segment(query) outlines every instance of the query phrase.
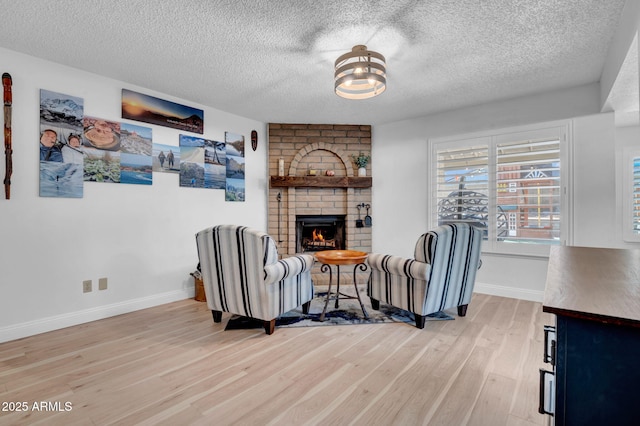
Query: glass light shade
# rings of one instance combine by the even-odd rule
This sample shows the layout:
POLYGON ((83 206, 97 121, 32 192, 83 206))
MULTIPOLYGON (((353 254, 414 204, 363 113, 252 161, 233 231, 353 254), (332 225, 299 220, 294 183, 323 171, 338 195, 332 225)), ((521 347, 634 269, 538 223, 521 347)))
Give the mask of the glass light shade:
POLYGON ((367 99, 378 95, 384 92, 386 88, 386 65, 384 56, 376 52, 367 50, 366 46, 362 45, 352 47, 352 51, 342 55, 335 61, 334 87, 337 95, 349 99, 367 99))

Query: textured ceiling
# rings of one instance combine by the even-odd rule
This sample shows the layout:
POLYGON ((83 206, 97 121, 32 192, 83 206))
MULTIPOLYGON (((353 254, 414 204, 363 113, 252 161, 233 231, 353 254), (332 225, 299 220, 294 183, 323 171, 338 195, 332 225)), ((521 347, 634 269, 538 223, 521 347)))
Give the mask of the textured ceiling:
POLYGON ((0 46, 265 122, 336 123, 380 124, 513 97, 595 82, 599 79, 625 0, 399 0, 228 0, 55 0, 1 0, 0 46), (387 56, 388 90, 377 98, 357 101, 341 99, 333 93, 333 61, 359 43, 387 56))

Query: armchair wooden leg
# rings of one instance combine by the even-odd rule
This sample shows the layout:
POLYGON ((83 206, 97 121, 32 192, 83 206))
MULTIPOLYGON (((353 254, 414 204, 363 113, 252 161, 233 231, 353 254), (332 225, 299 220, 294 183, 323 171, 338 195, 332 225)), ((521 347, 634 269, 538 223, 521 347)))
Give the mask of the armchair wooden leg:
POLYGON ((423 329, 425 325, 425 317, 414 313, 415 318, 416 326, 418 329, 423 329))
POLYGON ((307 315, 309 312, 310 305, 311 301, 308 301, 302 305, 302 310, 303 314, 307 315))
POLYGON ((380 308, 380 301, 376 299, 372 298, 370 298, 371 305, 374 310, 379 310, 380 308))
POLYGON ((212 314, 214 323, 220 323, 222 318, 222 311, 211 310, 212 314))
POLYGON ((267 335, 272 335, 275 330, 275 324, 276 320, 275 318, 269 321, 264 321, 264 328, 267 335))
POLYGON ((467 316, 466 315, 468 305, 466 304, 457 307, 458 315, 461 317, 467 316))

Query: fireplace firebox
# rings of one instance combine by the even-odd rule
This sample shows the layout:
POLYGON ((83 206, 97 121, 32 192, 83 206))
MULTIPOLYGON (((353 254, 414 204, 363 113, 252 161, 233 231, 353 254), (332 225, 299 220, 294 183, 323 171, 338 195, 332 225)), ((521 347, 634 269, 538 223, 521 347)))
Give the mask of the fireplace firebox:
POLYGON ((346 248, 345 215, 298 215, 296 218, 296 252, 300 253, 312 251, 333 250, 342 250, 346 248))

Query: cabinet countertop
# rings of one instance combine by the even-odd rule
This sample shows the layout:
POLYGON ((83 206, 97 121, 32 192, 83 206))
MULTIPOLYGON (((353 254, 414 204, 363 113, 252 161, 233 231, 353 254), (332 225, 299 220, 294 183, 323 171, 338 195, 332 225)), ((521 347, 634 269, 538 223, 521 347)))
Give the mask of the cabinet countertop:
POLYGON ((555 314, 608 323, 640 327, 640 250, 580 247, 557 246, 551 247, 543 305, 543 311, 555 314))

